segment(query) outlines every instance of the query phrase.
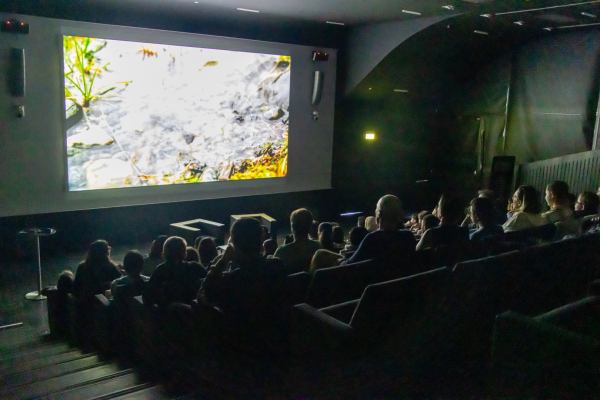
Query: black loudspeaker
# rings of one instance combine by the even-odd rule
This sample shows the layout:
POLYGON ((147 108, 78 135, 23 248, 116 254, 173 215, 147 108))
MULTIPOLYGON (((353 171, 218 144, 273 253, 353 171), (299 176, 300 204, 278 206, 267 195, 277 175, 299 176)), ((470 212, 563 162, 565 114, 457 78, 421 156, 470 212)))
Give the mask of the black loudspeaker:
POLYGON ((503 200, 510 199, 512 196, 512 186, 516 156, 495 156, 493 159, 489 183, 488 188, 494 191, 497 197, 503 200))
POLYGON ((9 56, 9 64, 7 72, 7 84, 10 95, 14 97, 21 97, 25 95, 25 51, 21 48, 11 48, 9 56))
POLYGON ((319 104, 321 100, 324 81, 324 72, 319 71, 315 71, 314 76, 313 89, 311 103, 313 105, 317 105, 319 104))

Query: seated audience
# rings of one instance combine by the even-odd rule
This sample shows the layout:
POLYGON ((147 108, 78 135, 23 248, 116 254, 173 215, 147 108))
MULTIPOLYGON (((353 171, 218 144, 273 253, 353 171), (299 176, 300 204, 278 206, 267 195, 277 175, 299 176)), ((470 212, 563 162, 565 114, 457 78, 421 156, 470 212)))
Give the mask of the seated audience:
POLYGON ((185 261, 191 261, 199 263, 200 261, 199 253, 198 252, 194 247, 190 246, 186 247, 186 254, 185 261))
POLYGON ((60 273, 58 278, 56 287, 59 294, 66 297, 69 294, 73 293, 74 282, 75 276, 71 271, 67 269, 60 273))
POLYGON ((265 226, 263 224, 261 227, 262 234, 261 238, 263 244, 266 240, 270 239, 269 229, 265 226))
MULTIPOLYGON (((496 197, 494 191, 488 189, 478 190, 478 198, 486 198, 490 200, 494 208, 493 214, 493 219, 495 224, 502 225, 507 220, 507 216, 501 211, 496 207, 496 197)), ((474 230, 478 229, 477 225, 471 218, 471 213, 468 213, 463 222, 460 226, 468 226, 469 230, 474 230)))
POLYGON ((336 225, 337 226, 333 226, 332 233, 332 237, 334 244, 343 246, 345 243, 344 232, 342 228, 340 226, 336 225))
POLYGON ((321 244, 321 248, 335 252, 339 250, 334 246, 332 229, 333 228, 332 223, 324 222, 319 225, 318 231, 319 237, 319 243, 321 244))
POLYGON ((200 264, 203 268, 207 269, 212 261, 218 256, 218 252, 216 244, 212 238, 205 237, 200 240, 197 247, 198 252, 199 256, 200 264))
POLYGON ((149 279, 147 276, 141 275, 144 265, 144 257, 138 250, 131 250, 124 256, 123 264, 126 274, 126 275, 113 281, 111 285, 111 294, 114 298, 118 286, 127 286, 129 295, 133 297, 141 295, 143 292, 149 279))
POLYGON ((424 232, 422 229, 422 222, 424 217, 431 214, 428 212, 430 211, 424 210, 418 213, 418 222, 416 226, 412 230, 416 235, 420 235, 424 232))
POLYGON ((365 216, 362 216, 358 217, 358 219, 357 226, 361 227, 365 227, 366 216, 365 218, 365 216))
POLYGON ((78 266, 73 285, 73 294, 81 300, 90 300, 97 294, 104 294, 106 290, 110 289, 111 282, 121 276, 121 273, 117 267, 110 258, 110 247, 106 241, 102 240, 98 240, 92 243, 84 261, 78 266))
POLYGON ((351 257, 355 252, 364 238, 369 232, 367 230, 364 226, 362 227, 356 226, 351 229, 349 235, 349 244, 346 244, 343 250, 340 251, 341 256, 342 254, 343 259, 347 259, 351 257))
POLYGON ((422 221, 421 228, 421 232, 424 232, 431 228, 439 226, 440 221, 439 220, 439 219, 431 214, 430 214, 423 216, 422 221))
POLYGON ((175 302, 184 303, 190 303, 196 296, 200 284, 200 280, 206 277, 206 270, 198 263, 185 261, 187 243, 183 238, 174 236, 167 239, 164 244, 163 255, 165 262, 159 265, 151 276, 146 290, 143 294, 143 300, 145 305, 150 306, 152 305, 165 306, 175 302))
POLYGON ((463 218, 464 205, 461 199, 455 196, 442 195, 437 207, 440 222, 439 226, 431 228, 424 232, 419 242, 416 247, 417 251, 429 248, 434 248, 443 245, 455 245, 466 243, 469 239, 469 233, 468 228, 459 226, 463 218))
POLYGON ((162 256, 164 244, 168 237, 165 235, 161 235, 156 238, 152 243, 150 251, 144 259, 144 268, 142 272, 144 276, 151 276, 156 267, 164 262, 164 260, 162 256))
POLYGON ((412 230, 418 223, 418 213, 414 213, 411 215, 411 219, 404 224, 404 228, 412 230))
POLYGON ((398 229, 402 226, 402 221, 404 217, 400 200, 396 196, 390 195, 387 195, 378 200, 375 219, 379 230, 372 232, 365 236, 354 255, 340 264, 341 265, 372 259, 393 260, 403 260, 414 255, 415 243, 415 239, 411 231, 398 229))
MULTIPOLYGON (((217 307, 223 311, 226 317, 242 328, 239 332, 238 340, 247 340, 249 335, 261 334, 263 329, 268 325, 276 324, 275 317, 280 310, 289 308, 289 302, 285 300, 286 296, 287 273, 282 261, 276 258, 265 259, 261 255, 261 230, 259 221, 249 218, 243 218, 234 222, 231 228, 231 243, 227 248, 222 258, 212 266, 198 294, 198 301, 207 303, 217 307)), ((302 209, 294 212, 292 218, 296 231, 307 237, 312 217, 308 210, 302 209)))
MULTIPOLYGON (((70 315, 69 304, 69 294, 73 292, 74 274, 69 270, 65 270, 60 273, 55 289, 56 288, 55 296, 48 299, 47 308, 48 306, 48 320, 52 335, 65 335, 69 330, 70 315)), ((51 286, 46 288, 42 289, 42 295, 48 296, 52 296, 51 291, 54 288, 51 286)))
POLYGON ((546 219, 548 223, 554 223, 567 220, 573 218, 573 212, 569 205, 569 188, 566 182, 560 181, 554 181, 546 187, 545 199, 551 210, 541 215, 546 219))
POLYGON ((294 241, 294 237, 293 234, 289 234, 287 235, 286 235, 284 240, 284 244, 289 244, 293 242, 294 241))
POLYGON ((541 226, 546 224, 547 220, 540 214, 542 206, 538 193, 532 186, 520 186, 513 195, 509 213, 512 214, 503 227, 504 232, 508 232, 517 231, 529 228, 541 226))
POLYGON ((598 214, 598 209, 600 206, 600 198, 596 194, 592 192, 584 191, 578 197, 575 206, 574 216, 577 218, 582 218, 589 215, 594 215, 598 214))
POLYGON ((474 232, 470 234, 470 240, 474 242, 481 242, 482 238, 503 233, 502 227, 496 223, 495 212, 493 202, 489 198, 483 197, 479 197, 471 200, 471 218, 474 223, 477 224, 478 229, 474 232))
POLYGON ((282 245, 275 251, 274 256, 280 259, 286 266, 287 273, 290 274, 303 271, 308 271, 312 259, 314 254, 321 246, 319 242, 309 239, 309 232, 313 224, 313 218, 312 213, 308 210, 303 208, 294 211, 290 217, 291 228, 294 241, 291 243, 282 245))
POLYGON ((268 258, 266 257, 273 256, 275 252, 277 249, 277 243, 274 239, 268 239, 263 242, 262 249, 263 257, 268 258))
POLYGON ((373 232, 379 229, 378 225, 376 221, 376 217, 370 216, 365 219, 365 226, 369 232, 373 232))
POLYGON ((313 220, 309 231, 309 237, 310 239, 318 241, 319 233, 318 235, 319 222, 313 220))

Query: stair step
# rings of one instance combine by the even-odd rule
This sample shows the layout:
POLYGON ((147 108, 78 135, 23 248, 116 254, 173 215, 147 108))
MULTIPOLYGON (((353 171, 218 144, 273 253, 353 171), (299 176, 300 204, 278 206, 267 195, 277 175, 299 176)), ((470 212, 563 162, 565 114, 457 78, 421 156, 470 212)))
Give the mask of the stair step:
POLYGON ((0 359, 0 368, 10 367, 10 366, 52 356, 68 352, 74 350, 66 344, 62 343, 58 344, 54 343, 46 343, 43 345, 37 346, 33 346, 29 349, 23 349, 18 352, 4 352, 0 351, 1 356, 0 359))
POLYGON ((7 389, 36 382, 45 380, 67 374, 76 371, 88 369, 94 367, 99 366, 100 362, 97 355, 90 356, 85 356, 77 359, 55 364, 32 370, 27 370, 16 374, 5 376, 0 381, 0 385, 7 389))
POLYGON ((55 364, 69 361, 88 356, 90 355, 84 355, 78 350, 72 350, 61 353, 48 355, 49 356, 42 356, 38 358, 17 360, 12 359, 0 366, 0 379, 8 375, 13 375, 21 372, 34 370, 40 368, 55 364))
MULTIPOLYGON (((138 388, 142 389, 147 387, 147 384, 139 385, 139 379, 135 373, 131 372, 124 375, 117 376, 110 379, 66 390, 61 392, 55 393, 48 397, 49 399, 72 400, 84 400, 91 399, 114 398, 106 395, 115 392, 114 396, 118 396, 125 391, 138 388)), ((158 397, 153 397, 158 399, 158 397)))
POLYGON ((54 393, 67 390, 79 386, 88 385, 105 380, 111 379, 116 376, 130 374, 132 370, 119 371, 117 366, 107 364, 55 377, 40 381, 34 382, 28 385, 21 386, 0 392, 0 398, 15 398, 24 399, 42 397, 48 397, 54 393))
POLYGON ((160 400, 169 398, 165 390, 162 386, 154 386, 141 389, 131 393, 120 395, 116 397, 110 397, 111 399, 116 400, 160 400))

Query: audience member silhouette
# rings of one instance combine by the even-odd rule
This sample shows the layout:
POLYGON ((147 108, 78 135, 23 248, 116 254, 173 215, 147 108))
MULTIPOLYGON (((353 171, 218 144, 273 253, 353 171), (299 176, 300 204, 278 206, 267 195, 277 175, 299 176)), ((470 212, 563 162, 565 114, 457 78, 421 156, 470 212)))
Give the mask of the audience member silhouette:
MULTIPOLYGON (((289 308, 289 303, 286 298, 288 292, 286 270, 281 260, 274 258, 265 259, 261 255, 262 239, 260 222, 250 218, 243 218, 234 222, 231 228, 231 243, 226 249, 223 257, 212 266, 198 294, 198 301, 213 305, 222 310, 236 332, 236 340, 249 340, 249 336, 256 337, 270 332, 274 325, 278 323, 278 317, 289 308)), ((305 230, 303 233, 307 234, 308 228, 303 226, 305 230)))
POLYGON ((380 228, 378 226, 378 225, 376 221, 376 217, 370 216, 365 219, 365 226, 369 232, 373 232, 380 228))
POLYGON ((426 214, 422 219, 421 228, 421 232, 423 233, 429 229, 435 227, 439 226, 440 220, 436 217, 431 214, 426 214))
POLYGON ((199 263, 207 270, 212 261, 218 256, 218 252, 216 244, 212 238, 205 237, 201 239, 198 243, 197 249, 199 256, 199 263))
POLYGON ((114 298, 117 291, 117 287, 121 287, 122 291, 126 292, 128 297, 132 297, 142 295, 143 292, 149 279, 147 276, 141 275, 141 273, 144 267, 144 257, 138 250, 131 250, 124 256, 123 264, 126 274, 126 275, 113 281, 111 285, 111 293, 114 298))
POLYGON ((193 247, 187 245, 186 250, 186 254, 185 261, 191 261, 199 263, 200 259, 198 251, 193 247))
POLYGON ((542 206, 538 192, 532 186, 520 186, 515 192, 512 198, 512 202, 510 206, 509 214, 512 214, 503 226, 504 232, 511 232, 541 226, 548 222, 541 214, 542 206))
POLYGON ((190 303, 196 296, 200 284, 200 280, 206 277, 206 271, 199 263, 185 261, 187 243, 183 238, 174 236, 167 239, 164 244, 163 255, 165 262, 159 265, 150 278, 147 289, 143 294, 143 300, 145 305, 151 305, 166 306, 174 302, 185 303, 190 303))
POLYGON ((333 240, 333 228, 332 223, 324 222, 319 225, 318 231, 319 239, 319 243, 321 244, 321 248, 331 251, 339 251, 335 248, 333 240))
POLYGON ((342 255, 343 259, 347 259, 351 257, 355 252, 364 238, 369 232, 365 227, 356 226, 351 229, 349 233, 349 244, 346 244, 344 248, 340 253, 342 255))
POLYGON ((275 252, 277 249, 277 242, 272 239, 268 239, 263 242, 263 257, 267 258, 265 257, 273 256, 275 252))
POLYGON ((400 200, 396 196, 390 195, 385 195, 378 201, 377 206, 375 220, 378 230, 372 232, 365 236, 354 255, 347 260, 341 262, 341 266, 347 263, 353 263, 370 259, 391 260, 403 260, 407 258, 411 258, 414 254, 416 241, 412 233, 407 230, 400 230, 404 216, 400 200))
POLYGON ((162 256, 164 244, 168 237, 169 236, 164 235, 160 235, 154 240, 151 245, 150 251, 144 259, 144 268, 142 274, 146 276, 151 276, 156 267, 164 262, 163 256, 162 256))
POLYGON ((573 212, 569 204, 569 188, 566 182, 560 181, 554 181, 546 187, 545 199, 550 209, 548 212, 541 214, 546 219, 548 223, 553 223, 563 221, 573 218, 573 212))
POLYGON ((103 240, 98 240, 93 242, 89 249, 84 262, 78 265, 73 285, 73 294, 82 301, 89 301, 97 294, 104 294, 106 290, 110 289, 111 282, 121 276, 121 273, 117 267, 110 258, 110 253, 111 249, 107 242, 103 240))
POLYGON ((463 218, 464 205, 462 199, 456 196, 450 195, 443 195, 440 199, 437 208, 440 222, 439 226, 431 228, 424 232, 419 242, 416 247, 416 250, 422 250, 428 248, 434 248, 443 245, 458 245, 466 243, 469 239, 469 233, 468 228, 459 226, 463 218))
POLYGON ((471 206, 471 218, 474 223, 477 224, 478 229, 469 236, 470 240, 474 242, 481 242, 484 237, 491 236, 504 233, 502 227, 496 223, 495 211, 493 203, 489 198, 483 197, 479 197, 472 200, 470 204, 471 206))
POLYGON ((577 201, 575 206, 576 210, 573 215, 577 218, 581 218, 586 216, 598 214, 598 209, 600 206, 600 198, 594 192, 584 191, 578 196, 577 201))
POLYGON ((274 256, 278 258, 285 264, 288 274, 304 271, 308 271, 313 256, 317 250, 321 248, 320 243, 309 238, 309 232, 313 224, 313 218, 312 213, 308 210, 303 208, 294 211, 290 217, 291 228, 294 240, 292 243, 282 245, 275 251, 274 256))
POLYGON ((345 243, 344 232, 341 226, 335 225, 337 226, 333 226, 332 233, 332 237, 334 244, 338 244, 344 245, 345 243))

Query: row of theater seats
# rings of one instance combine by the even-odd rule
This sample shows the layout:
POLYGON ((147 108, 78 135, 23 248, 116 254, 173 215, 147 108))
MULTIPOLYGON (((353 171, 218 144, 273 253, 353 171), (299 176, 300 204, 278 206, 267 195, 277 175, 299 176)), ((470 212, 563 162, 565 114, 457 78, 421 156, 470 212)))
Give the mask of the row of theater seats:
MULTIPOLYGON (((509 387, 489 385, 495 379, 488 367, 492 362, 492 341, 502 337, 495 316, 510 311, 529 319, 585 297, 589 283, 600 278, 600 235, 587 235, 582 237, 528 247, 496 255, 440 266, 448 255, 458 259, 468 258, 467 252, 444 249, 421 253, 420 258, 383 264, 372 261, 319 270, 312 277, 305 273, 289 275, 289 286, 293 292, 290 310, 276 330, 255 328, 251 333, 231 326, 220 310, 193 302, 191 307, 173 305, 165 309, 144 306, 140 296, 112 303, 101 295, 96 296, 94 311, 95 329, 89 333, 100 351, 126 358, 149 376, 159 380, 176 382, 183 387, 207 386, 220 395, 239 397, 249 394, 286 397, 313 396, 347 396, 360 397, 412 395, 472 395, 479 391, 509 387)), ((510 249, 511 239, 494 241, 494 248, 510 249)))

